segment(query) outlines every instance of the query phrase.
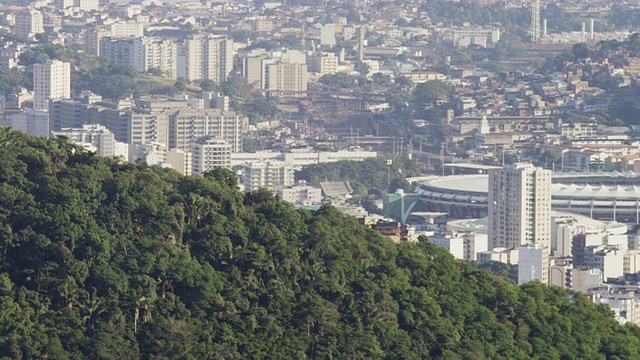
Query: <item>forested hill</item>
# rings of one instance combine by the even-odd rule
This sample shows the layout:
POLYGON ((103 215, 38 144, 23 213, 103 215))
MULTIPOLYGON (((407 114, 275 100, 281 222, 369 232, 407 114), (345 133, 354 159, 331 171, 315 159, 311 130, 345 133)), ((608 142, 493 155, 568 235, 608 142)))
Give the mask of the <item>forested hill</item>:
POLYGON ((63 140, 47 141, 0 129, 0 359, 484 359, 640 359, 640 330, 634 326, 619 326, 606 308, 594 305, 586 297, 535 284, 519 288, 512 283, 454 260, 447 252, 428 244, 395 244, 327 206, 313 213, 295 210, 265 191, 244 195, 237 191, 235 175, 222 169, 203 177, 182 177, 172 170, 117 163, 80 150, 63 140))

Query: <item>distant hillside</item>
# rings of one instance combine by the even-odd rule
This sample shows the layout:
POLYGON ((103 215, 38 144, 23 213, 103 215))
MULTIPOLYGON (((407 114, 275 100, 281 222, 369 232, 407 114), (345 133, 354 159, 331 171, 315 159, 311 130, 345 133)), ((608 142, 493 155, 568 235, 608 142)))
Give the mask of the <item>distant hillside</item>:
POLYGON ((222 169, 203 177, 184 177, 171 170, 118 163, 87 153, 61 139, 52 141, 29 137, 0 128, 0 358, 13 359, 495 359, 640 359, 640 328, 618 325, 607 308, 595 305, 584 296, 532 283, 522 287, 454 260, 446 251, 429 244, 395 244, 328 206, 314 213, 297 211, 265 191, 244 195, 237 191, 235 175, 222 169))

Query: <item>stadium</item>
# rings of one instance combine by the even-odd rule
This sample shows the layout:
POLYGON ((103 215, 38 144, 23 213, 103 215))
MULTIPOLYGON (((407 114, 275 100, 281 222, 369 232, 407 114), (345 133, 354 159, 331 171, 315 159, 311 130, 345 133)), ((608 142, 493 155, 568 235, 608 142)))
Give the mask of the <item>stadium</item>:
MULTIPOLYGON (((604 172, 592 173, 554 173, 552 180, 552 210, 579 214, 600 220, 612 220, 629 223, 640 223, 640 175, 632 172, 604 172)), ((432 178, 424 182, 417 187, 414 192, 419 195, 426 211, 445 212, 450 216, 457 219, 480 218, 487 216, 488 194, 488 174, 475 174, 432 178)))

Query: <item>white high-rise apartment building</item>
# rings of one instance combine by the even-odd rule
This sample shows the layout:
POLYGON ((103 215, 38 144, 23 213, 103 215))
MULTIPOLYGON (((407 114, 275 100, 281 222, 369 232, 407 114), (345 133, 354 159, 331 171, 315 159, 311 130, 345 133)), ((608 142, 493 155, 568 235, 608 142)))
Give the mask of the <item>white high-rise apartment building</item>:
POLYGON ((139 37, 144 36, 144 25, 146 24, 134 22, 117 22, 110 25, 111 36, 115 38, 124 37, 139 37))
POLYGON ((489 227, 488 232, 490 248, 504 248, 511 249, 530 244, 546 247, 550 246, 551 220, 551 171, 539 168, 529 164, 517 164, 508 166, 503 169, 490 171, 489 176, 489 227))
POLYGON ((192 146, 199 140, 206 137, 216 137, 225 140, 231 147, 231 153, 237 153, 242 152, 242 140, 245 118, 233 112, 224 112, 217 109, 205 109, 201 110, 180 110, 169 117, 169 145, 170 149, 179 149, 188 152, 192 150, 192 146))
POLYGON ((186 38, 178 48, 177 65, 177 77, 181 77, 189 80, 202 80, 206 79, 221 83, 225 82, 229 74, 233 69, 233 40, 230 39, 223 35, 199 34, 186 38))
POLYGON ((297 97, 306 97, 308 75, 307 72, 307 65, 300 63, 277 63, 266 65, 265 72, 266 83, 265 88, 269 93, 269 94, 274 96, 297 97))
POLYGON ((168 146, 169 144, 168 128, 169 124, 169 115, 162 113, 157 113, 141 114, 130 111, 126 114, 128 132, 127 143, 132 144, 143 144, 151 142, 158 143, 168 146))
POLYGON ((106 37, 111 36, 111 31, 105 27, 99 26, 91 26, 84 29, 83 34, 84 49, 85 53, 96 56, 100 56, 100 43, 102 38, 106 37))
POLYGON ((144 44, 144 39, 135 37, 122 38, 104 37, 100 41, 100 48, 99 53, 111 64, 123 67, 130 67, 138 71, 144 72, 146 63, 144 44))
POLYGON ((98 10, 99 8, 99 1, 97 0, 74 0, 74 5, 78 7, 81 11, 91 11, 98 10))
POLYGON ((519 248, 518 279, 518 284, 521 285, 527 282, 534 281, 538 281, 543 284, 548 284, 549 266, 549 248, 543 246, 530 244, 519 248))
POLYGON ((166 163, 181 174, 188 176, 192 174, 192 153, 183 151, 178 149, 168 150, 166 156, 166 163))
POLYGON ((21 131, 36 136, 46 137, 48 138, 50 134, 49 123, 49 116, 48 112, 31 109, 26 109, 28 110, 11 114, 11 127, 15 130, 21 131))
POLYGON ((104 126, 95 124, 88 125, 83 125, 82 128, 68 128, 52 132, 52 137, 61 136, 67 136, 71 142, 89 148, 89 144, 97 150, 98 155, 106 157, 114 157, 115 153, 115 141, 114 134, 104 126))
POLYGON ((145 54, 146 62, 144 71, 154 68, 160 70, 167 77, 173 79, 177 79, 177 45, 173 40, 154 38, 147 38, 145 41, 145 54))
POLYGON ((275 191, 281 195, 283 200, 297 205, 311 205, 320 204, 322 201, 322 189, 306 185, 304 182, 290 187, 280 187, 275 191))
POLYGON ((274 161, 269 161, 267 162, 262 162, 246 164, 243 167, 242 183, 245 191, 254 191, 264 187, 276 187, 281 186, 286 187, 294 185, 294 173, 293 168, 284 162, 274 161))
POLYGON ((169 78, 176 78, 177 54, 177 48, 175 42, 156 38, 134 37, 123 38, 103 37, 100 41, 100 47, 99 54, 106 58, 110 63, 120 66, 128 66, 140 72, 144 72, 152 68, 156 68, 165 74, 169 78))
POLYGON ((31 9, 27 9, 22 11, 15 13, 15 24, 13 30, 16 34, 27 39, 31 39, 37 34, 44 33, 44 23, 43 14, 39 11, 31 9))
POLYGON ((117 22, 107 26, 99 26, 89 25, 83 30, 84 49, 86 53, 96 56, 102 55, 100 52, 100 44, 102 39, 106 37, 110 37, 114 39, 119 38, 136 37, 140 37, 144 36, 144 24, 129 22, 117 22))
POLYGON ((338 72, 338 68, 339 62, 337 57, 332 53, 316 52, 309 56, 307 61, 309 65, 309 71, 312 72, 322 74, 320 75, 334 74, 338 72))
POLYGON ((192 173, 196 175, 200 175, 208 171, 210 171, 220 167, 230 169, 231 167, 231 145, 223 139, 210 137, 202 139, 192 146, 192 163, 193 169, 192 173))
POLYGON ((34 109, 39 110, 47 110, 49 106, 49 100, 54 99, 67 99, 71 97, 70 84, 71 75, 70 70, 70 63, 62 62, 58 60, 49 60, 45 63, 41 64, 35 64, 33 70, 34 76, 33 80, 34 90, 34 109))

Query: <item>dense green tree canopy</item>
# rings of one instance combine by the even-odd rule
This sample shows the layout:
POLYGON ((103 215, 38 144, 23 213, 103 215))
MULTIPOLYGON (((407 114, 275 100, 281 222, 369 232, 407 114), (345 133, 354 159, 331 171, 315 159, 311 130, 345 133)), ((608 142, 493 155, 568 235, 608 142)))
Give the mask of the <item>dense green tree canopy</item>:
POLYGON ((17 359, 468 359, 640 359, 640 330, 634 326, 620 326, 606 307, 597 306, 584 296, 533 283, 518 288, 512 282, 454 260, 446 251, 429 244, 394 243, 328 206, 313 213, 292 208, 264 190, 244 195, 237 191, 234 173, 220 169, 201 177, 184 177, 171 170, 137 164, 121 164, 86 152, 62 139, 48 140, 30 137, 0 128, 0 345, 0 359, 17 359))
POLYGON ((420 84, 416 86, 413 93, 414 99, 416 103, 422 106, 433 105, 439 99, 447 94, 451 90, 451 86, 441 81, 437 80, 433 80, 420 84))
MULTIPOLYGON (((365 195, 369 192, 379 193, 386 192, 389 187, 389 181, 399 177, 417 176, 421 174, 420 167, 416 162, 403 158, 392 159, 392 163, 391 167, 387 166, 387 159, 379 158, 374 158, 361 161, 342 161, 331 163, 324 163, 305 167, 296 173, 296 180, 302 180, 317 185, 321 182, 328 181, 350 181, 353 188, 357 195, 365 195), (363 190, 357 191, 360 187, 363 190)), ((391 189, 403 188, 403 186, 394 185, 391 189)))

